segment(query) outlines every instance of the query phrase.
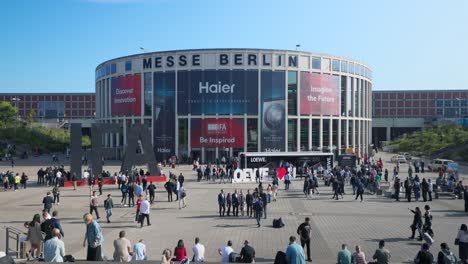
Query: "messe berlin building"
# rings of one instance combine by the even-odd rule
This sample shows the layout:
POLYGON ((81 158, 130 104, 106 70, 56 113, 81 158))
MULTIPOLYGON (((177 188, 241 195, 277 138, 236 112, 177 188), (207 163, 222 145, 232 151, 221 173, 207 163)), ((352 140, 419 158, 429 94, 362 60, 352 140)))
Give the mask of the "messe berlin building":
POLYGON ((146 123, 151 131, 156 158, 160 160, 176 155, 180 158, 200 157, 202 162, 213 162, 217 158, 233 156, 240 152, 289 152, 315 150, 334 151, 338 153, 353 152, 363 157, 367 152, 371 139, 372 72, 369 67, 357 61, 330 55, 288 50, 248 49, 201 49, 154 52, 121 57, 104 62, 96 68, 96 122, 124 124, 122 133, 105 135, 105 145, 118 148, 126 144, 126 126, 135 123, 146 123))

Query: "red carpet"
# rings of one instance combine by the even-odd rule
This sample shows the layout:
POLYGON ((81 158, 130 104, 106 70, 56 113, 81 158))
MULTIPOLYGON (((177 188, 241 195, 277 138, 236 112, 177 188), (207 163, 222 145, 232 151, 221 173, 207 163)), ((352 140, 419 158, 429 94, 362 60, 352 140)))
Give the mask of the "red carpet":
MULTIPOLYGON (((160 175, 162 176, 147 176, 148 183, 151 182, 166 182, 167 180, 165 175, 160 175)), ((110 178, 104 178, 103 184, 106 185, 114 185, 116 184, 114 178, 112 177, 110 178)), ((73 182, 71 181, 65 181, 64 183, 64 187, 73 187, 73 182)), ((82 183, 84 182, 80 180, 81 181, 77 181, 77 186, 86 186, 88 185, 87 181, 86 183, 82 183)), ((97 180, 96 182, 96 187, 97 185, 97 180)))

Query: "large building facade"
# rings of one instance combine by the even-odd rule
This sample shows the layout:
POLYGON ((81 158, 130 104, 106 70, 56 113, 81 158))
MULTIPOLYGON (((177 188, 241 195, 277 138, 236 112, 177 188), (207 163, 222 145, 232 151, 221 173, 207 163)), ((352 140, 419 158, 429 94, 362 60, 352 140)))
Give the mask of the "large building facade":
POLYGON ((339 57, 298 51, 251 49, 209 49, 205 50, 191 50, 169 51, 140 54, 109 60, 96 67, 96 122, 124 124, 122 133, 105 135, 105 144, 110 147, 120 147, 125 144, 126 126, 133 123, 146 123, 151 130, 156 157, 160 160, 176 155, 181 158, 200 157, 203 162, 212 162, 217 158, 232 156, 244 151, 253 152, 266 151, 274 152, 320 150, 341 153, 352 150, 362 156, 367 153, 371 138, 371 123, 372 73, 369 67, 357 61, 339 57))
POLYGON ((468 117, 468 90, 412 90, 402 91, 395 90, 391 91, 373 91, 372 95, 373 123, 373 143, 379 145, 381 141, 388 141, 393 140, 405 133, 409 133, 442 122, 450 122, 459 123, 468 117))

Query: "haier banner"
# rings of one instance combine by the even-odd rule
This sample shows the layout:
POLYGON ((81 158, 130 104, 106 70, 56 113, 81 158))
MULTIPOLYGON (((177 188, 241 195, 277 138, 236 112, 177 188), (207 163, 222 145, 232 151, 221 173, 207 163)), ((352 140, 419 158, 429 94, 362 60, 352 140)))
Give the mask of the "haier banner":
POLYGON ((314 73, 301 72, 300 79, 301 77, 300 94, 300 113, 306 115, 340 115, 340 92, 338 76, 314 73))
POLYGON ((157 161, 166 160, 175 154, 175 119, 176 121, 175 112, 175 72, 169 72, 163 73, 157 71, 154 75, 154 123, 153 127, 154 135, 154 147, 157 161))
POLYGON ((178 99, 178 114, 181 115, 194 114, 192 115, 207 114, 211 115, 220 114, 257 114, 258 108, 258 71, 245 71, 241 70, 237 71, 225 70, 216 71, 210 70, 208 71, 180 71, 177 73, 178 99))
POLYGON ((285 151, 285 125, 286 121, 285 98, 285 71, 262 71, 261 74, 261 149, 265 152, 274 152, 285 151))
POLYGON ((113 116, 137 116, 141 115, 141 78, 139 73, 134 75, 130 75, 112 78, 111 83, 111 111, 113 116))
POLYGON ((244 123, 243 119, 232 119, 226 118, 216 119, 211 118, 207 119, 191 119, 191 142, 192 148, 210 147, 237 148, 244 148, 244 123))

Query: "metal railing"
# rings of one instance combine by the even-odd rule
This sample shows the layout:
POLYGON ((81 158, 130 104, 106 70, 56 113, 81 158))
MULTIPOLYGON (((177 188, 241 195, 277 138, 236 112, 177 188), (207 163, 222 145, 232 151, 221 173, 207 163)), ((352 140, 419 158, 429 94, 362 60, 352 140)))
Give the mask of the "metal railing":
POLYGON ((8 226, 6 226, 6 247, 5 252, 7 256, 16 256, 17 259, 20 258, 20 238, 24 233, 20 230, 16 228, 8 226), (11 240, 14 240, 12 244, 16 247, 11 249, 10 244, 11 240))

